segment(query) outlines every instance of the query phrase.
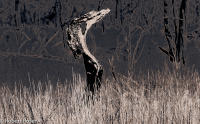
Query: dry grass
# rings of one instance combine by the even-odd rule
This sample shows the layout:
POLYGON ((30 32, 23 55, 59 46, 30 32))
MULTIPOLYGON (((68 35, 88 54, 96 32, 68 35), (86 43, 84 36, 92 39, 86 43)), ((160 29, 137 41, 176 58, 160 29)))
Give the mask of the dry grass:
POLYGON ((194 72, 185 73, 184 76, 174 72, 156 72, 158 73, 153 73, 142 76, 134 80, 129 77, 121 77, 119 81, 113 81, 112 79, 108 79, 104 82, 100 91, 92 97, 88 98, 89 94, 85 90, 85 81, 78 75, 74 75, 72 85, 64 84, 58 83, 55 88, 48 82, 45 89, 40 83, 36 86, 34 84, 32 88, 23 87, 12 90, 3 85, 0 90, 0 122, 4 123, 9 121, 13 121, 22 123, 25 119, 33 122, 53 124, 107 124, 173 124, 186 124, 184 123, 193 124, 200 124, 200 77, 198 73, 194 72))

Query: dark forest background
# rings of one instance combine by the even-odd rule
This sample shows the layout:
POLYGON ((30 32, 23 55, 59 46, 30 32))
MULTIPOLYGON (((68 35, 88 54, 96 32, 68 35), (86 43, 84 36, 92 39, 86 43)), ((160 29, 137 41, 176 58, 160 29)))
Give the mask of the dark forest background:
MULTIPOLYGON (((164 0, 4 0, 0 0, 0 82, 16 82, 21 81, 25 82, 29 80, 40 81, 38 80, 45 81, 49 78, 52 82, 59 80, 63 81, 67 79, 70 80, 72 77, 72 72, 85 74, 83 60, 75 60, 69 48, 64 49, 63 42, 63 32, 61 28, 61 24, 75 17, 77 17, 92 10, 99 10, 107 8, 111 8, 111 12, 100 22, 94 25, 88 33, 87 38, 88 47, 104 67, 104 76, 110 76, 113 69, 117 73, 126 75, 129 71, 146 73, 150 70, 154 71, 162 69, 165 63, 170 64, 169 57, 162 53, 159 47, 168 49, 168 44, 165 37, 164 22, 164 0)), ((200 0, 188 0, 185 15, 186 15, 183 35, 184 41, 184 48, 183 46, 186 67, 193 67, 199 71, 200 71, 200 0)), ((166 9, 168 10, 169 30, 173 35, 177 32, 174 32, 174 25, 173 21, 179 20, 179 13, 180 5, 182 0, 165 0, 167 4, 166 9)))

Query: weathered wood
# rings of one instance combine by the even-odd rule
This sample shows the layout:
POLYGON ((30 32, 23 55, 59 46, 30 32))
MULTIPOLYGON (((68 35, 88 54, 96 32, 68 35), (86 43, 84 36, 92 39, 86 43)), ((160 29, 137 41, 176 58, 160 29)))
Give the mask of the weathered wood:
POLYGON ((68 22, 67 27, 65 30, 66 32, 65 36, 67 37, 67 44, 70 48, 72 51, 75 58, 80 58, 78 57, 83 56, 85 68, 86 69, 87 81, 87 86, 89 90, 89 91, 94 92, 95 88, 99 88, 101 84, 102 74, 103 74, 103 70, 102 66, 98 61, 91 53, 88 49, 86 42, 86 36, 88 31, 91 27, 94 24, 100 21, 104 16, 110 12, 110 9, 104 9, 100 11, 92 11, 78 18, 75 18, 68 22), (85 31, 84 29, 85 27, 85 31))

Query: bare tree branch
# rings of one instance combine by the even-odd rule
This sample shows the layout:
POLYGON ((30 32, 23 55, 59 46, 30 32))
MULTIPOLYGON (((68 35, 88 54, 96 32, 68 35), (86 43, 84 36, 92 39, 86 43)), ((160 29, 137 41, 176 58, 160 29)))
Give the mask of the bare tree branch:
POLYGON ((40 59, 52 61, 56 61, 66 63, 71 63, 66 61, 68 60, 65 59, 65 58, 57 56, 47 55, 41 55, 31 54, 27 54, 12 52, 2 52, 1 50, 0 55, 0 56, 9 57, 9 56, 18 57, 25 57, 37 59, 40 59))

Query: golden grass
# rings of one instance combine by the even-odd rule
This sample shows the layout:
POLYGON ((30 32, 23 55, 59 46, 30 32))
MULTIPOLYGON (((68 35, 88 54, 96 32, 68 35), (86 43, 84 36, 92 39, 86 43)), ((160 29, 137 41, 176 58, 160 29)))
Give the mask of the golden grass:
POLYGON ((114 81, 111 79, 107 79, 103 82, 101 90, 94 95, 93 98, 88 97, 92 95, 85 91, 86 81, 78 75, 74 74, 73 78, 73 82, 65 82, 65 84, 58 83, 56 87, 54 87, 48 82, 44 88, 39 82, 37 85, 32 84, 32 88, 23 87, 23 86, 11 90, 5 86, 0 87, 0 122, 5 123, 10 121, 20 122, 31 121, 34 123, 65 124, 173 124, 200 124, 200 75, 196 72, 188 72, 181 76, 180 74, 168 71, 169 72, 160 72, 148 74, 145 76, 141 76, 134 80, 130 77, 120 77, 118 81, 114 81))

